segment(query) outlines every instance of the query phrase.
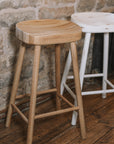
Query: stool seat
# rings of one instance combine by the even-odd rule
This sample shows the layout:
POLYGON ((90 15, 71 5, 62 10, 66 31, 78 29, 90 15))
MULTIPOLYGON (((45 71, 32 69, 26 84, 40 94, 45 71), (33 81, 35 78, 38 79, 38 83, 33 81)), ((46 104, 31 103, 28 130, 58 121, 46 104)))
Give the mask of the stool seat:
POLYGON ((46 19, 44 20, 33 20, 21 22, 16 25, 16 35, 18 39, 24 42, 29 44, 40 45, 51 44, 66 43, 75 41, 80 39, 81 38, 81 34, 82 32, 80 27, 73 23, 69 21, 61 20, 50 19, 46 19))
POLYGON ((72 15, 72 21, 77 24, 83 28, 82 31, 85 32, 98 33, 113 32, 114 32, 114 14, 110 13, 98 12, 86 12, 82 13, 76 13, 72 15))

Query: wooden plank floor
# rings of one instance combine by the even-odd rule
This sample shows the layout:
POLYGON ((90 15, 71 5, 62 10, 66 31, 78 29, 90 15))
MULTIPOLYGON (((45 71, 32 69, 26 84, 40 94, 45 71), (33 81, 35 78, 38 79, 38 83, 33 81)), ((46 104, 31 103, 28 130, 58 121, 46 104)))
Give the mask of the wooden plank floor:
MULTIPOLYGON (((82 140, 80 135, 80 131, 79 120, 76 126, 71 126, 71 119, 72 113, 69 113, 62 115, 51 117, 40 120, 36 120, 35 122, 34 135, 33 140, 33 144, 114 144, 114 94, 110 94, 106 99, 102 99, 100 95, 96 95, 88 96, 83 97, 84 106, 85 120, 86 120, 87 138, 84 140, 82 140)), ((25 144, 26 142, 26 133, 27 127, 25 122, 21 119, 19 115, 13 117, 11 127, 9 128, 5 128, 5 124, 4 123, 0 123, 0 144, 25 144)), ((44 113, 48 111, 54 111, 55 97, 47 102, 42 104, 37 107, 36 111, 39 111, 40 113, 44 113)), ((62 103, 63 107, 64 107, 68 106, 64 103, 63 104, 62 103)), ((68 99, 72 99, 67 95, 66 93, 66 97, 68 97, 68 99)), ((27 112, 24 113, 27 114, 27 112)))

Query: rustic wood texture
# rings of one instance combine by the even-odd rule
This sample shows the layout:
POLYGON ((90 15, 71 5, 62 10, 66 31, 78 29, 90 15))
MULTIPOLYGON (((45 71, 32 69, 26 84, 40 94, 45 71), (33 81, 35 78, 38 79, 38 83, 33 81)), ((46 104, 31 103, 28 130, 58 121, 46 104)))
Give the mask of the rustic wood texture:
MULTIPOLYGON (((79 120, 78 121, 77 126, 71 126, 71 122, 72 112, 60 115, 54 117, 50 117, 46 119, 36 120, 35 125, 33 140, 33 144, 85 144, 113 144, 114 142, 114 94, 110 94, 106 99, 102 99, 100 95, 96 95, 92 96, 93 95, 83 97, 84 107, 85 118, 87 130, 87 138, 83 141, 80 135, 80 131, 79 120)), ((26 142, 26 132, 27 126, 20 117, 19 115, 13 117, 12 122, 11 128, 5 128, 4 123, 0 123, 0 144, 25 144, 26 142)), ((39 113, 44 113, 46 112, 55 110, 55 98, 53 95, 53 99, 50 100, 40 105, 35 110, 41 112, 39 113)), ((91 85, 84 86, 86 90, 95 89, 99 89, 97 83, 95 86, 91 84, 91 85)), ((67 104, 66 103, 62 103, 62 107, 66 108, 67 104)), ((72 99, 71 98, 66 92, 65 95, 68 99, 72 99)), ((74 88, 74 84, 70 82, 69 85, 74 88)), ((28 111, 23 113, 26 115, 28 111)))
POLYGON ((52 44, 66 43, 79 40, 81 37, 82 31, 81 33, 81 28, 75 24, 69 21, 62 20, 58 20, 52 19, 53 20, 46 19, 48 20, 44 19, 46 20, 33 20, 21 22, 16 25, 16 34, 17 38, 22 41, 29 44, 39 45, 52 44))
POLYGON ((76 23, 77 24, 81 27, 82 27, 82 31, 88 33, 86 32, 91 33, 108 33, 112 32, 110 33, 114 32, 114 15, 113 13, 101 12, 81 12, 79 13, 75 13, 71 16, 72 22, 76 23))

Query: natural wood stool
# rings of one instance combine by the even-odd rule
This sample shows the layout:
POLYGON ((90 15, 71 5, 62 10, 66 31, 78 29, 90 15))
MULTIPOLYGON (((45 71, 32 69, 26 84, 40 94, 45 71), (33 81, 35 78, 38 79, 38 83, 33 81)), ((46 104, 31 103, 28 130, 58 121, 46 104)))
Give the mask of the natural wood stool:
POLYGON ((16 25, 16 34, 17 38, 25 43, 35 45, 34 50, 34 61, 33 66, 32 83, 32 87, 30 97, 30 105, 29 116, 28 120, 25 116, 18 108, 15 104, 16 99, 24 97, 26 95, 16 96, 16 94, 20 77, 21 70, 25 51, 25 46, 21 45, 18 58, 14 80, 12 89, 10 102, 7 116, 6 127, 9 127, 10 125, 13 108, 18 112, 23 119, 28 125, 28 127, 27 144, 32 144, 33 130, 34 124, 34 120, 37 119, 46 117, 60 114, 68 112, 73 111, 79 110, 79 115, 81 131, 82 137, 85 138, 86 136, 84 117, 83 110, 82 98, 81 93, 79 75, 78 67, 77 52, 76 48, 75 41, 79 40, 81 37, 82 32, 80 27, 71 22, 62 20, 50 20, 46 19, 48 20, 34 20, 21 22, 16 25), (78 104, 78 106, 76 107, 60 94, 60 44, 63 43, 68 43, 70 42, 71 44, 71 48, 73 64, 73 68, 75 81, 75 86, 78 104), (39 69, 40 57, 41 45, 45 45, 48 44, 56 44, 56 48, 55 50, 56 54, 55 58, 56 62, 56 88, 45 91, 40 91, 42 92, 37 93, 38 75, 39 69), (42 114, 36 115, 35 116, 35 112, 36 100, 37 94, 49 93, 50 92, 56 92, 56 103, 57 111, 50 112, 42 114), (70 108, 65 109, 61 109, 61 101, 60 99, 64 100, 70 107, 70 108))

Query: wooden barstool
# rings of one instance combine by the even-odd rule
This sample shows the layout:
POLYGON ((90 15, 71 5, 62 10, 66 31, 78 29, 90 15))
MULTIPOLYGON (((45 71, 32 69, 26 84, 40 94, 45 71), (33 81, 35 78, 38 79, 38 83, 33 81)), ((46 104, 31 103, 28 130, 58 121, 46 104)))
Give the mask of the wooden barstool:
POLYGON ((32 85, 30 97, 30 104, 29 117, 27 118, 18 108, 15 103, 16 99, 24 97, 26 95, 16 96, 16 94, 18 87, 23 60, 25 51, 25 46, 21 45, 20 49, 17 63, 16 67, 16 71, 15 75, 12 89, 10 102, 7 117, 6 123, 6 127, 9 127, 10 125, 13 108, 18 112, 23 119, 28 125, 28 127, 27 144, 32 144, 33 130, 34 124, 34 120, 46 117, 60 114, 68 112, 73 111, 79 110, 79 117, 81 130, 82 138, 86 138, 85 124, 84 119, 83 108, 81 92, 80 84, 78 67, 77 52, 76 48, 75 41, 79 40, 81 37, 82 32, 80 27, 71 22, 62 20, 51 20, 48 19, 44 20, 34 20, 21 22, 16 25, 16 35, 18 39, 25 43, 35 45, 34 50, 33 75, 32 73, 32 85), (62 43, 70 43, 71 45, 72 58, 73 62, 73 67, 75 82, 75 86, 78 104, 76 107, 60 94, 60 44, 62 43), (38 77, 40 58, 41 45, 46 45, 49 44, 56 44, 56 48, 55 50, 56 54, 55 58, 56 62, 56 88, 45 91, 42 91, 37 93, 38 77), (49 93, 50 92, 56 92, 56 104, 57 110, 55 111, 37 115, 35 115, 35 111, 36 101, 37 94, 49 93), (64 100, 70 107, 70 108, 65 109, 61 109, 61 101, 60 99, 64 100))

